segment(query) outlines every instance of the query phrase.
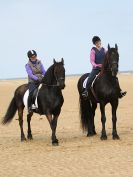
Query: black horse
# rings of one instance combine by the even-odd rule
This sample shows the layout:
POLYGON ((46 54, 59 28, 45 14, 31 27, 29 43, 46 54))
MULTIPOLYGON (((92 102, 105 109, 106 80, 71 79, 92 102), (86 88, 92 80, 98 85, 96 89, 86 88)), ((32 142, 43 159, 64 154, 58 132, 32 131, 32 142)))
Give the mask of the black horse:
POLYGON ((102 127, 101 138, 102 140, 106 140, 107 138, 105 126, 106 120, 105 109, 106 103, 110 103, 112 107, 112 118, 113 128, 112 133, 113 139, 119 139, 119 137, 117 133, 116 123, 117 119, 116 113, 118 105, 119 96, 120 92, 120 88, 117 77, 116 78, 118 71, 119 57, 117 44, 116 43, 115 48, 110 48, 110 45, 108 45, 108 50, 106 54, 102 68, 100 74, 96 80, 93 87, 93 92, 90 88, 88 99, 85 100, 82 96, 83 88, 83 83, 86 78, 89 74, 85 74, 79 79, 78 84, 79 97, 80 107, 80 113, 82 128, 88 132, 87 136, 92 136, 96 134, 94 120, 95 115, 95 111, 97 107, 97 104, 99 101, 100 105, 101 117, 102 127))
MULTIPOLYGON (((64 62, 63 57, 61 62, 56 62, 54 59, 54 64, 48 69, 42 81, 42 85, 40 89, 39 90, 37 99, 38 105, 38 110, 36 111, 35 112, 41 115, 46 115, 47 118, 49 122, 50 126, 52 130, 52 144, 54 145, 58 145, 58 139, 56 138, 56 134, 57 120, 60 114, 62 105, 63 105, 64 99, 62 93, 62 89, 64 89, 65 85, 65 73, 64 62)), ((27 140, 26 139, 23 130, 23 113, 24 107, 23 98, 25 93, 28 88, 28 84, 24 84, 24 85, 19 86, 16 90, 13 98, 5 115, 2 121, 3 124, 10 122, 13 118, 17 110, 18 110, 19 122, 21 133, 21 141, 27 140)), ((30 124, 31 118, 33 114, 34 110, 29 114, 27 114, 28 132, 27 137, 28 139, 32 139, 32 134, 30 124)))

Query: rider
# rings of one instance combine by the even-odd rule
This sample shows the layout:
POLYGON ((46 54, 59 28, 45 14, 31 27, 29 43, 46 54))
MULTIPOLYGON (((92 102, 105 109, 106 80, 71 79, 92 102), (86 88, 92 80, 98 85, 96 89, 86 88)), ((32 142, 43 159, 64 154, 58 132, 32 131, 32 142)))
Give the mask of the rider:
POLYGON ((41 83, 42 79, 43 78, 45 74, 45 70, 43 66, 43 65, 40 60, 37 59, 37 54, 35 50, 31 50, 27 52, 27 57, 28 55, 29 60, 27 64, 25 66, 28 76, 28 86, 29 90, 28 105, 28 112, 30 113, 32 109, 34 109, 37 107, 32 107, 32 100, 33 94, 35 90, 39 85, 41 83))
MULTIPOLYGON (((90 54, 90 61, 93 67, 92 71, 91 72, 87 81, 86 87, 84 92, 82 94, 83 97, 86 98, 88 97, 88 91, 91 86, 92 82, 96 76, 101 70, 101 69, 104 59, 106 52, 106 50, 102 47, 101 46, 101 40, 98 36, 94 36, 92 39, 92 41, 95 46, 95 47, 92 48, 90 54)), ((120 89, 121 90, 120 93, 119 97, 121 98, 126 95, 126 92, 124 92, 120 89)), ((119 83, 118 84, 119 86, 119 83)))

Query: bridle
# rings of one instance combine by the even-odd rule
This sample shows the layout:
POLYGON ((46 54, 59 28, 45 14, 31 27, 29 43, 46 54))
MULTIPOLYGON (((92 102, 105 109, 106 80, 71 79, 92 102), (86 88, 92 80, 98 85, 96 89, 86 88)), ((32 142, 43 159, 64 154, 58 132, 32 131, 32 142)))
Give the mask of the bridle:
POLYGON ((109 66, 108 70, 111 71, 114 69, 112 67, 115 65, 117 65, 117 69, 118 67, 118 62, 115 62, 115 61, 111 63, 111 66, 109 62, 108 64, 109 66))
POLYGON ((57 86, 59 86, 58 82, 59 84, 59 81, 64 81, 66 79, 63 77, 58 78, 55 76, 57 82, 57 86))
POLYGON ((112 71, 112 67, 113 65, 117 65, 118 68, 118 62, 115 61, 111 62, 111 65, 109 61, 110 61, 108 54, 107 57, 107 62, 108 68, 106 68, 106 71, 112 71))
POLYGON ((56 77, 57 84, 53 84, 49 85, 51 84, 47 84, 41 83, 44 85, 50 87, 59 87, 58 81, 59 82, 61 80, 65 80, 65 78, 64 77, 61 77, 57 79, 56 77))

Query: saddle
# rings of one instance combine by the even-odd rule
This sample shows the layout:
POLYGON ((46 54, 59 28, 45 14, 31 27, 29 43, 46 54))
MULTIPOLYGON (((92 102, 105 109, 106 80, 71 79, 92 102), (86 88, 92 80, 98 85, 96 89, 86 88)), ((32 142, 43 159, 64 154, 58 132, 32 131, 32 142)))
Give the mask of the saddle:
POLYGON ((94 84, 98 77, 100 73, 97 75, 96 76, 93 81, 91 85, 91 88, 90 88, 93 95, 97 102, 99 102, 99 101, 95 92, 94 88, 94 84))

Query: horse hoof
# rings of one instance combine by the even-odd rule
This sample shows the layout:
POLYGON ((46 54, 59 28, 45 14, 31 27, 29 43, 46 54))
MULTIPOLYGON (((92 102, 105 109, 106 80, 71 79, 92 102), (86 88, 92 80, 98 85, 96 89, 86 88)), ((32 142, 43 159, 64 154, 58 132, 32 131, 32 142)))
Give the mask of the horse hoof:
POLYGON ((91 137, 95 135, 94 133, 89 133, 88 132, 87 137, 91 137))
POLYGON ((87 135, 87 137, 91 137, 96 135, 96 132, 89 132, 87 135))
POLYGON ((93 133, 95 136, 97 134, 95 130, 93 133))
POLYGON ((113 135, 113 140, 119 140, 121 138, 117 135, 113 135))
POLYGON ((21 142, 23 142, 27 140, 25 139, 27 138, 23 137, 21 138, 21 142))
POLYGON ((52 145, 55 146, 59 146, 59 143, 57 142, 52 142, 52 145))
POLYGON ((28 134, 27 139, 29 140, 33 140, 33 139, 32 135, 29 136, 28 134))
POLYGON ((107 135, 102 135, 101 138, 101 140, 107 140, 107 135))
POLYGON ((94 135, 90 133, 89 134, 88 132, 87 137, 92 137, 94 135))
POLYGON ((58 146, 59 144, 58 139, 57 139, 53 141, 52 142, 53 147, 54 146, 58 146))

